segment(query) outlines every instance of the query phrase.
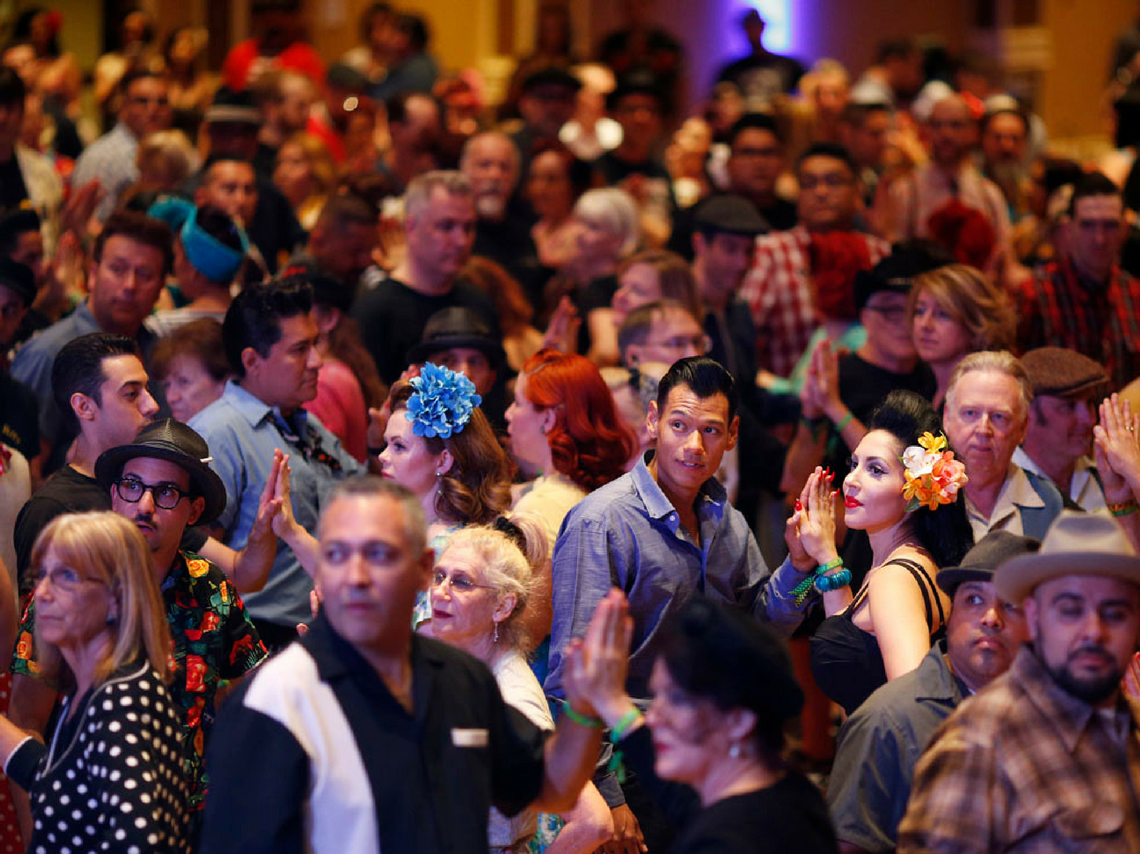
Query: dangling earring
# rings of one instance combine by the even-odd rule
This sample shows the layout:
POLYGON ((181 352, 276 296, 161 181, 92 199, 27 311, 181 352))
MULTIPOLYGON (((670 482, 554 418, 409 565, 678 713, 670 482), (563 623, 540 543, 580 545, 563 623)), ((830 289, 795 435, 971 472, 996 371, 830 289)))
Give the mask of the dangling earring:
POLYGON ((498 622, 494 622, 494 628, 492 638, 493 643, 499 643, 499 626, 498 622))

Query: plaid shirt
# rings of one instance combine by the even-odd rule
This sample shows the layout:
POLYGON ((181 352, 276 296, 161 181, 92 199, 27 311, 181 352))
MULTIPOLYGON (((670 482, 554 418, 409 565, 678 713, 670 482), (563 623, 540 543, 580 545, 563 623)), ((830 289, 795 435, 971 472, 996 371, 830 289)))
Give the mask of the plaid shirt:
POLYGON ((1019 295, 1019 343, 1023 351, 1042 346, 1057 346, 1075 350, 1103 365, 1108 373, 1114 389, 1121 389, 1140 374, 1140 281, 1115 267, 1107 284, 1091 283, 1078 276, 1067 258, 1037 267, 1032 279, 1022 285, 1019 295))
MULTIPOLYGON (((802 225, 786 230, 758 236, 752 268, 744 278, 740 295, 749 306, 757 332, 757 366, 784 378, 789 375, 819 323, 814 309, 809 252, 811 238, 806 228, 802 225)), ((863 235, 866 241, 871 264, 875 264, 891 251, 888 243, 870 235, 863 235)))
POLYGON ((1140 851, 1140 737, 1135 716, 1118 708, 1111 723, 1093 708, 1059 688, 1029 646, 1021 648, 1009 671, 962 705, 936 733, 918 765, 907 812, 899 828, 897 852, 1012 852, 1030 854, 1061 851, 1104 852, 1140 851))

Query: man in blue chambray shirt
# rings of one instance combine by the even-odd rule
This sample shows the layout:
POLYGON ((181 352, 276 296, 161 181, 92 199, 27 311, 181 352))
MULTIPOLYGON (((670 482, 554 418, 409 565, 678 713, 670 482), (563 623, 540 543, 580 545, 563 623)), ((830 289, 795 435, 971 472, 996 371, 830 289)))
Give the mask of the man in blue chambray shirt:
MULTIPOLYGON (((316 417, 305 412, 300 405, 316 396, 320 357, 315 348, 318 330, 311 316, 312 296, 309 285, 301 283, 272 283, 247 286, 234 300, 224 319, 223 332, 227 358, 238 379, 229 381, 222 396, 191 419, 190 424, 209 443, 213 457, 211 465, 225 484, 228 504, 216 523, 225 542, 236 550, 244 546, 256 515, 260 494, 271 471, 276 448, 290 454, 292 510, 297 523, 309 531, 315 530, 323 504, 334 485, 347 476, 364 472, 362 467, 316 417)), ((261 591, 243 596, 265 645, 279 649, 295 637, 295 625, 310 618, 309 594, 313 582, 292 550, 281 542, 267 583, 261 591)))
MULTIPOLYGON (((549 673, 544 686, 548 694, 560 697, 566 642, 582 635, 598 602, 614 585, 626 592, 635 626, 626 689, 634 699, 648 701, 648 677, 660 643, 659 627, 697 593, 740 607, 788 637, 802 621, 804 607, 796 605, 792 590, 812 567, 794 567, 788 561, 771 576, 744 517, 728 503, 724 489, 714 478, 724 452, 736 446, 738 426, 735 380, 720 364, 705 357, 689 357, 676 362, 661 380, 656 402, 651 402, 647 422, 650 433, 656 437, 656 448, 630 472, 587 496, 565 517, 553 554, 553 616, 549 673)), ((595 780, 615 815, 615 825, 623 821, 621 795, 604 776, 595 780)))

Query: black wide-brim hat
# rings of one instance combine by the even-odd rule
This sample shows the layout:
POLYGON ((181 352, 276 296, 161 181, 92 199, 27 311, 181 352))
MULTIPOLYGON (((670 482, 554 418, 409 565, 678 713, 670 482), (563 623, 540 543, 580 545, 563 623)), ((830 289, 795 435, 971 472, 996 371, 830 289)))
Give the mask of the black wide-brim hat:
POLYGON ((433 354, 455 348, 476 349, 486 356, 494 369, 500 370, 505 363, 506 357, 502 346, 480 314, 466 307, 453 306, 438 311, 430 317, 425 325, 421 342, 413 346, 408 353, 408 362, 412 364, 428 361, 433 354))
POLYGON ((1037 553, 1041 543, 1035 539, 1013 534, 1009 531, 997 530, 988 533, 966 553, 959 565, 940 569, 936 576, 936 584, 953 599, 959 586, 968 581, 992 582, 999 566, 1014 558, 1037 553))
POLYGON ((123 465, 130 459, 145 457, 167 460, 184 469, 190 476, 193 491, 205 500, 203 512, 195 524, 202 525, 213 521, 224 511, 227 501, 226 492, 220 477, 207 465, 211 458, 208 446, 204 439, 190 427, 169 417, 143 427, 131 443, 110 448, 99 456, 95 465, 95 478, 108 492, 121 475, 123 465))

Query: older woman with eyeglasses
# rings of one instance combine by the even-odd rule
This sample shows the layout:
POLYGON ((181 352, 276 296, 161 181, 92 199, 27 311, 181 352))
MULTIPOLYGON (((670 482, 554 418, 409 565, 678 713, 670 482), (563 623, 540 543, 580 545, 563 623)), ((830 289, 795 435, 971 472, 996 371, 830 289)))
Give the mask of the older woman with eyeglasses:
POLYGON ((35 634, 39 665, 68 692, 54 732, 46 747, 0 716, 0 754, 9 777, 29 793, 34 827, 27 850, 183 852, 188 849, 186 830, 188 788, 181 746, 182 727, 164 683, 169 674, 170 635, 147 544, 136 527, 115 512, 99 512, 58 516, 38 536, 30 557, 36 580, 37 616, 35 634))
MULTIPOLYGON (((532 518, 518 516, 511 522, 499 517, 492 526, 469 526, 454 533, 436 564, 430 589, 431 619, 421 631, 472 654, 492 670, 505 701, 539 727, 552 731, 554 723, 544 694, 525 657, 531 645, 529 623, 522 617, 535 586, 533 567, 545 563, 548 554, 544 534, 532 518)), ((612 836, 609 811, 593 784, 588 782, 575 808, 562 817, 566 822, 546 851, 558 854, 590 852, 612 836)), ((529 809, 509 818, 493 808, 490 819, 488 844, 492 851, 524 851, 538 828, 538 813, 529 809)))

